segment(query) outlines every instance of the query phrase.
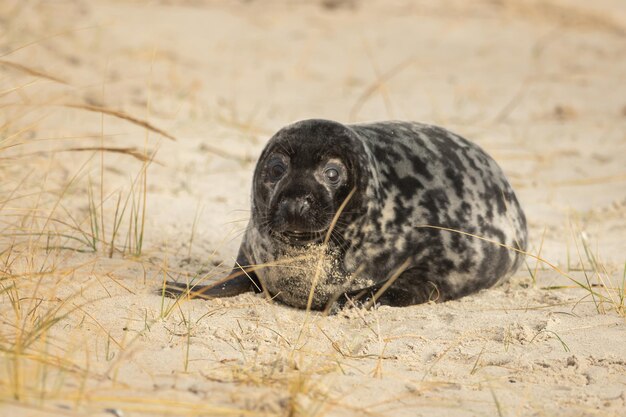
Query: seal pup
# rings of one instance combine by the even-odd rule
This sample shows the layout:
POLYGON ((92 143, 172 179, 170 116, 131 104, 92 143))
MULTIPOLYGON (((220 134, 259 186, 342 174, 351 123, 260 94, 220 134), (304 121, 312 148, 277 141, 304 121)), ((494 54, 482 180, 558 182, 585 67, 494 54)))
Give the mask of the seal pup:
POLYGON ((285 304, 299 308, 322 309, 340 298, 366 296, 381 304, 400 306, 455 299, 491 286, 508 278, 521 264, 527 244, 527 229, 525 216, 511 186, 497 163, 477 145, 440 127, 420 123, 392 121, 345 125, 334 121, 313 119, 294 123, 278 131, 265 146, 255 168, 252 187, 251 216, 232 273, 218 284, 202 286, 168 282, 166 288, 170 295, 185 293, 202 298, 225 297, 248 291, 265 292, 285 304))

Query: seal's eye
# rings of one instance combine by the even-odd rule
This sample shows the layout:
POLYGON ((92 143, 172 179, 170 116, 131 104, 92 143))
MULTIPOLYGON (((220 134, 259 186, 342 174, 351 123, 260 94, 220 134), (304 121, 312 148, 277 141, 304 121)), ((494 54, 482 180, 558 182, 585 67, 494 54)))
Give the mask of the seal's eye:
POLYGON ((332 185, 335 185, 339 183, 340 179, 340 173, 338 169, 333 167, 328 167, 324 172, 325 177, 328 183, 332 185))
POLYGON ((269 176, 270 180, 275 181, 279 180, 285 173, 287 169, 287 167, 285 163, 281 160, 277 159, 272 161, 269 165, 269 176))

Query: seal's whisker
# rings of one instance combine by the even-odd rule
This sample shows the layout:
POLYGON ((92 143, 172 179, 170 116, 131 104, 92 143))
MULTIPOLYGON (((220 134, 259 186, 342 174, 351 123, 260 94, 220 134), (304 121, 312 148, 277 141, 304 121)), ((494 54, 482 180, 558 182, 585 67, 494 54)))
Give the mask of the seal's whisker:
POLYGON ((347 250, 348 246, 348 244, 344 241, 341 240, 337 235, 333 234, 331 234, 331 239, 335 244, 336 246, 340 248, 341 251, 343 251, 347 250))

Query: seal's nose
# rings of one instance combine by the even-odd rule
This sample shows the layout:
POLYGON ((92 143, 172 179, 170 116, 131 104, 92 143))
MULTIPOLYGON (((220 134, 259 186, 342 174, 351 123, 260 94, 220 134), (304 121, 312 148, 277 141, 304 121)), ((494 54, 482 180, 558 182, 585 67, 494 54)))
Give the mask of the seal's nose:
POLYGON ((284 201, 286 213, 289 217, 293 218, 304 217, 310 212, 311 206, 310 199, 307 197, 300 197, 284 201))
POLYGON ((283 230, 296 231, 308 230, 310 227, 312 208, 312 202, 310 197, 306 196, 297 196, 299 197, 287 198, 280 201, 278 210, 279 216, 282 220, 283 230))

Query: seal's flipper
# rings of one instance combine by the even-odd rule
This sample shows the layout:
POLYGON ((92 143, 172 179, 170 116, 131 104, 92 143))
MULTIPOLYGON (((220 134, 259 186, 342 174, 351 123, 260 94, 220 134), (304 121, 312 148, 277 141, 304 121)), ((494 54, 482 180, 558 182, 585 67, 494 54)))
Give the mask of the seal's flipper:
POLYGON ((241 249, 234 267, 229 275, 216 283, 207 285, 196 285, 184 283, 166 281, 164 288, 158 292, 169 297, 188 296, 191 298, 201 298, 206 299, 226 297, 231 297, 246 292, 253 291, 258 294, 263 291, 261 284, 258 277, 254 271, 248 269, 245 265, 249 265, 249 261, 241 249))
POLYGON ((225 297, 231 297, 246 292, 252 291, 257 292, 261 292, 258 279, 254 273, 245 273, 240 269, 236 269, 224 281, 209 285, 197 285, 175 282, 166 282, 164 290, 166 296, 175 297, 188 294, 190 298, 200 298, 207 299, 225 297))

